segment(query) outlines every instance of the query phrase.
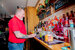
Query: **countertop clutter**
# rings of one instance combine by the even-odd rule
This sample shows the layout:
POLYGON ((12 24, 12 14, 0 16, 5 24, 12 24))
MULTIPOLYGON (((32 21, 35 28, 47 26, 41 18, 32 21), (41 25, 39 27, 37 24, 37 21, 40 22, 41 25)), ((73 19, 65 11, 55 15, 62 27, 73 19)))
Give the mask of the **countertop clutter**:
POLYGON ((59 39, 54 38, 55 35, 53 36, 50 34, 51 36, 50 36, 47 36, 47 32, 48 34, 49 35, 50 32, 46 31, 48 32, 45 31, 40 32, 42 33, 38 33, 37 31, 36 35, 37 33, 36 37, 33 38, 37 41, 39 42, 37 43, 39 43, 49 50, 62 50, 67 49, 65 50, 70 50, 70 43, 66 42, 63 41, 58 38, 59 39), (52 39, 51 37, 52 36, 52 39))
POLYGON ((70 47, 70 44, 65 42, 63 43, 53 45, 49 45, 43 41, 38 39, 39 38, 34 37, 34 39, 38 41, 38 42, 49 50, 62 50, 63 48, 61 47, 65 47, 66 50, 68 49, 69 50, 70 50, 69 45, 70 47), (69 47, 66 49, 67 45, 69 47))

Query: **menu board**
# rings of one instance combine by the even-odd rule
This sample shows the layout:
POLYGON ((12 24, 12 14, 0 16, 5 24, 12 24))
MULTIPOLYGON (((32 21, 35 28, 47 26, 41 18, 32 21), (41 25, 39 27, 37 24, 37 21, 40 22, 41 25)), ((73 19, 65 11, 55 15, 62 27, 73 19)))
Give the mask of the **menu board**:
POLYGON ((46 15, 49 15, 51 13, 50 10, 46 12, 46 15))
POLYGON ((70 1, 68 0, 60 0, 56 2, 55 5, 55 10, 56 10, 62 7, 70 1))
POLYGON ((51 10, 47 11, 44 13, 42 13, 39 15, 38 16, 40 20, 44 18, 46 14, 47 17, 50 13, 51 15, 51 11, 49 11, 51 10))

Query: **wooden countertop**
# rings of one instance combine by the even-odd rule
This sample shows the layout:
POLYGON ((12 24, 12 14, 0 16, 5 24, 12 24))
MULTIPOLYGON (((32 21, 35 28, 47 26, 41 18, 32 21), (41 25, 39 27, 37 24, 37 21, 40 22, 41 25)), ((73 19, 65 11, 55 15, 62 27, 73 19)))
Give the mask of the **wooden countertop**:
MULTIPOLYGON (((70 46, 70 44, 68 43, 64 43, 52 45, 49 45, 44 42, 43 41, 38 39, 39 38, 34 37, 35 41, 36 40, 45 47, 49 50, 63 50, 61 48, 66 46, 70 46)), ((68 50, 70 50, 69 47, 68 50)))

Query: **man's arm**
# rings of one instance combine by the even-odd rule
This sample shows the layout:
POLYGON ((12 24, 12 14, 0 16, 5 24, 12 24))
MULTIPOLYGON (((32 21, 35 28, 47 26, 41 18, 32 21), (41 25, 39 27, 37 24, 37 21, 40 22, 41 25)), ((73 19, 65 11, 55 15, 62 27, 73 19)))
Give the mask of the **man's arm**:
POLYGON ((37 36, 35 34, 27 35, 22 34, 20 31, 14 31, 15 36, 18 38, 26 38, 24 39, 29 38, 31 38, 37 36))

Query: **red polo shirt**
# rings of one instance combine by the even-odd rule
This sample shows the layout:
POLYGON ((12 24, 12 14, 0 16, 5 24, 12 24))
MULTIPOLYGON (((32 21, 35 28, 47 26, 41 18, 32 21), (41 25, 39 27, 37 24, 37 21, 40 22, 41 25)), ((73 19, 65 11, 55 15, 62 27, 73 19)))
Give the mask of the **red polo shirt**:
POLYGON ((25 39, 23 39, 17 38, 13 32, 16 31, 20 31, 21 33, 26 35, 27 33, 25 27, 25 26, 22 20, 18 19, 15 15, 9 22, 8 24, 9 28, 9 37, 8 41, 14 43, 24 43, 25 39))

